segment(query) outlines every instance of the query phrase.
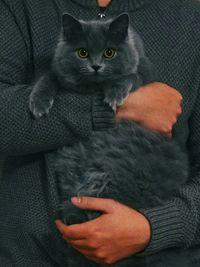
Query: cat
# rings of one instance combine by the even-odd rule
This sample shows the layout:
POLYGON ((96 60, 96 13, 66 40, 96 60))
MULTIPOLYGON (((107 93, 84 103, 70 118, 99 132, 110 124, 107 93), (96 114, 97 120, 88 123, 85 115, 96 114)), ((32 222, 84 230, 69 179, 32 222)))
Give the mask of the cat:
POLYGON ((142 40, 136 32, 130 29, 129 24, 129 18, 127 14, 123 14, 113 21, 91 21, 93 22, 78 21, 66 13, 63 17, 63 31, 59 42, 58 43, 50 70, 37 81, 30 95, 29 104, 30 109, 36 118, 38 118, 49 112, 52 106, 59 86, 65 89, 76 91, 83 93, 93 90, 103 90, 105 98, 104 99, 114 110, 117 105, 122 105, 131 90, 139 88, 142 84, 150 82, 153 78, 152 65, 144 53, 142 40), (128 36, 127 43, 124 39, 128 36))
MULTIPOLYGON (((61 148, 57 153, 55 165, 55 172, 60 194, 60 208, 58 212, 60 218, 67 224, 81 223, 99 216, 99 212, 80 210, 70 203, 71 196, 92 196, 113 199, 135 209, 153 207, 159 205, 172 196, 173 192, 182 184, 186 182, 189 171, 189 166, 187 156, 174 141, 144 128, 131 121, 124 121, 111 128, 93 132, 86 142, 81 141, 73 146, 61 148)), ((39 79, 35 84, 29 98, 29 108, 37 119, 49 113, 59 89, 70 90, 79 93, 89 93, 94 94, 98 91, 103 93, 104 101, 115 111, 117 106, 122 105, 130 92, 154 80, 153 66, 145 54, 142 40, 131 26, 128 14, 122 14, 113 19, 97 21, 86 21, 78 20, 68 14, 64 14, 62 32, 52 62, 50 70, 39 79)), ((99 265, 86 259, 72 248, 68 246, 67 250, 66 267, 91 267, 99 265)), ((112 265, 119 267, 148 266, 146 258, 131 257, 112 265)), ((178 251, 169 266, 176 266, 178 251)), ((172 252, 164 252, 164 261, 172 252)), ((183 259, 181 253, 177 263, 180 264, 183 259)))

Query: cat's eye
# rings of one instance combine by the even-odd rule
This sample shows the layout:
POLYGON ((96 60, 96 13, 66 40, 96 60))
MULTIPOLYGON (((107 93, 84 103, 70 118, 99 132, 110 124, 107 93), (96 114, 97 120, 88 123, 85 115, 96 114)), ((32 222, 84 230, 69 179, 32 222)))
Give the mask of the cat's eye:
POLYGON ((104 57, 108 59, 110 59, 114 57, 116 53, 116 51, 115 50, 111 48, 106 48, 108 49, 105 49, 104 53, 104 57))
POLYGON ((87 49, 84 48, 80 48, 80 50, 79 48, 77 52, 79 57, 82 58, 87 58, 89 54, 87 50, 87 49))

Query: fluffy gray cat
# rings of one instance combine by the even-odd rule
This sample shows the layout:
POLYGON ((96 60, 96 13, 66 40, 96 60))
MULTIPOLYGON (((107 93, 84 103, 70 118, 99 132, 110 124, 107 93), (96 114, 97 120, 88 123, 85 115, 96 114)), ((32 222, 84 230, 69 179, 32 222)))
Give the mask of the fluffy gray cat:
MULTIPOLYGON (((65 223, 70 224, 83 222, 97 217, 101 213, 80 210, 71 204, 70 200, 71 196, 92 196, 113 199, 136 209, 152 207, 161 204, 170 197, 177 188, 187 180, 188 174, 188 161, 186 155, 175 142, 159 134, 154 133, 141 127, 133 122, 126 121, 118 124, 113 128, 93 133, 86 142, 81 142, 71 147, 64 147, 58 152, 55 166, 59 189, 61 203, 59 215, 65 223)), ((128 14, 123 14, 114 19, 99 21, 79 21, 65 13, 63 17, 63 28, 49 72, 42 76, 35 85, 29 99, 29 106, 36 119, 49 112, 59 89, 70 90, 80 93, 89 93, 94 94, 98 91, 103 93, 105 101, 115 110, 117 106, 122 104, 131 91, 146 83, 152 81, 152 66, 145 54, 141 39, 137 33, 131 28, 128 14)), ((67 247, 66 267, 91 267, 100 265, 87 260, 72 248, 67 247)), ((151 257, 145 258, 131 257, 113 265, 119 267, 148 266, 153 266, 148 262, 151 257)), ((169 251, 155 255, 166 263, 169 258, 169 266, 185 266, 183 256, 177 257, 177 251, 174 255, 169 251)))

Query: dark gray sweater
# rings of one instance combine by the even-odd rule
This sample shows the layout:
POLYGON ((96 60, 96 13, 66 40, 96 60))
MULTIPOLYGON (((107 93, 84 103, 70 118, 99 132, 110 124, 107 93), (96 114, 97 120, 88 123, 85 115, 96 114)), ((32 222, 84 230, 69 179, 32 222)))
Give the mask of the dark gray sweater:
MULTIPOLYGON (((47 69, 50 63, 60 30, 61 14, 67 12, 78 18, 89 19, 98 19, 99 10, 96 0, 0 0, 0 153, 7 158, 3 170, 3 177, 0 183, 0 267, 36 267, 65 266, 65 243, 58 233, 54 225, 55 213, 58 203, 57 189, 52 170, 53 152, 58 148, 64 145, 70 145, 78 140, 87 138, 93 130, 99 130, 113 125, 114 118, 108 107, 105 106, 100 96, 83 96, 66 93, 59 94, 49 115, 38 120, 33 119, 28 109, 28 98, 34 78, 47 69)), ((200 96, 199 92, 200 80, 200 4, 194 0, 113 0, 105 12, 107 17, 119 14, 121 12, 129 12, 133 25, 143 38, 147 54, 158 70, 159 81, 164 82, 178 89, 183 94, 183 112, 174 129, 174 137, 188 152, 191 164, 191 173, 189 182, 185 185, 170 199, 162 206, 142 211, 151 222, 152 236, 150 244, 140 256, 147 259, 157 252, 169 248, 176 248, 187 249, 193 257, 188 266, 200 266, 200 96)))

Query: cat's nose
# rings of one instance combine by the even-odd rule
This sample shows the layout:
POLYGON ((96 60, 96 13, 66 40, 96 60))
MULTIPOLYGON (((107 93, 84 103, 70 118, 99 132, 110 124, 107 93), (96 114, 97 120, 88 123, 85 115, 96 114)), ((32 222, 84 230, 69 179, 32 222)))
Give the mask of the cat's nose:
POLYGON ((92 67, 96 72, 102 67, 100 65, 92 65, 92 67))

